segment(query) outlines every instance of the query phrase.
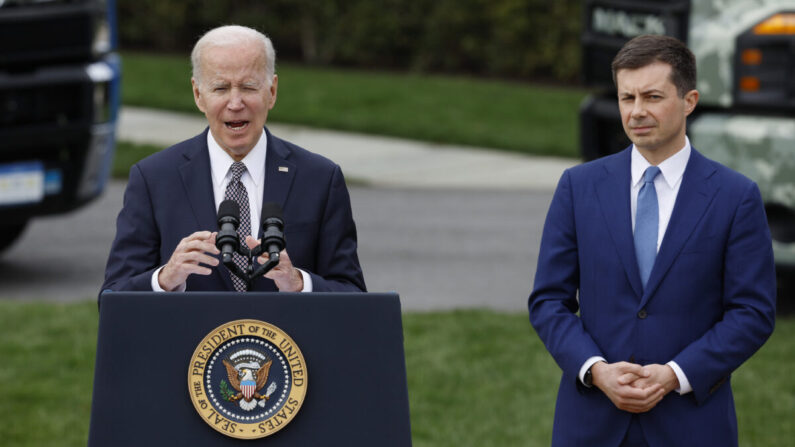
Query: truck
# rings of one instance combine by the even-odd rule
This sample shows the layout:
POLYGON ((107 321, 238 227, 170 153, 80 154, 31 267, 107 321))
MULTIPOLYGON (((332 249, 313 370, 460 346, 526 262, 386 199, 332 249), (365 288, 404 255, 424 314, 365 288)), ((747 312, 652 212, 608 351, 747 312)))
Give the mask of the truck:
POLYGON ((742 173, 758 184, 764 203, 773 243, 779 290, 778 310, 785 312, 795 311, 795 297, 791 297, 795 283, 795 0, 586 0, 583 4, 583 80, 593 91, 582 103, 579 111, 581 155, 587 161, 625 149, 630 143, 623 130, 611 70, 612 59, 624 43, 637 35, 656 34, 673 36, 686 43, 695 55, 698 73, 697 86, 700 96, 698 105, 687 121, 687 132, 693 147, 706 156, 742 173))
POLYGON ((117 45, 115 5, 114 0, 0 0, 0 251, 7 249, 22 233, 29 221, 34 217, 74 210, 100 195, 107 183, 115 147, 116 123, 120 99, 121 61, 116 51, 117 45))

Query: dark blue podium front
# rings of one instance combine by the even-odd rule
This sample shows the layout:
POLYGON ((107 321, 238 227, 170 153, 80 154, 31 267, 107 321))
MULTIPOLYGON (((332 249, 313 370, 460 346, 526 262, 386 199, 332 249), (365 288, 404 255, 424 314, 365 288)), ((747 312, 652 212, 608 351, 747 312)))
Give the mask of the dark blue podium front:
POLYGON ((395 294, 356 294, 334 293, 293 294, 279 293, 221 293, 203 292, 168 294, 115 292, 102 294, 89 441, 89 446, 234 446, 245 445, 285 446, 411 446, 408 399, 399 297, 395 294), (275 325, 291 337, 303 352, 308 376, 306 397, 299 412, 287 426, 270 436, 255 440, 240 440, 224 436, 203 421, 190 400, 187 379, 189 364, 195 349, 207 334, 224 323, 241 319, 259 320, 275 325))

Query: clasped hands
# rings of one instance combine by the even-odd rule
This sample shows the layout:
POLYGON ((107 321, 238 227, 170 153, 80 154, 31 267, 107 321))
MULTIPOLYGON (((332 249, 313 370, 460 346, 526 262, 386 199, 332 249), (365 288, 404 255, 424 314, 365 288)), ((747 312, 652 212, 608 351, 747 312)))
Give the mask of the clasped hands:
POLYGON ((672 368, 668 365, 652 364, 644 366, 627 362, 608 363, 600 361, 591 366, 592 383, 605 393, 605 394, 617 408, 633 413, 641 413, 649 411, 657 405, 665 395, 679 387, 679 382, 672 368))
MULTIPOLYGON (((216 256, 220 254, 215 242, 217 232, 199 231, 188 236, 180 241, 166 265, 161 270, 158 277, 159 285, 166 291, 177 290, 187 279, 190 274, 209 275, 213 271, 206 266, 217 267, 220 262, 216 256)), ((286 250, 281 250, 279 264, 263 276, 273 280, 280 291, 291 292, 300 292, 303 288, 303 277, 298 269, 294 267, 286 250)), ((245 237, 247 246, 252 249, 260 243, 250 235, 245 237)), ((263 253, 257 260, 261 264, 265 263, 269 257, 267 253, 263 253)))

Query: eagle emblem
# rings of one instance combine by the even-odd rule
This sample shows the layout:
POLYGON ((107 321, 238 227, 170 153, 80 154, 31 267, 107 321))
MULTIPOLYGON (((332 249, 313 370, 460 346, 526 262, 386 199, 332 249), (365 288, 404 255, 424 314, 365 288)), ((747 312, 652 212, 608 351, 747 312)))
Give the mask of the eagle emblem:
POLYGON ((192 402, 199 416, 215 430, 230 438, 247 439, 257 439, 266 437, 284 428, 295 416, 305 400, 308 379, 305 359, 295 341, 279 328, 264 321, 249 319, 240 319, 221 324, 206 335, 195 349, 188 366, 188 390, 192 402))
POLYGON ((246 411, 250 411, 258 405, 264 407, 266 402, 277 387, 273 381, 264 394, 258 393, 267 383, 272 359, 264 360, 268 357, 258 351, 247 349, 233 354, 229 358, 222 361, 226 369, 229 382, 236 393, 227 393, 227 399, 231 402, 239 402, 240 407, 246 411))

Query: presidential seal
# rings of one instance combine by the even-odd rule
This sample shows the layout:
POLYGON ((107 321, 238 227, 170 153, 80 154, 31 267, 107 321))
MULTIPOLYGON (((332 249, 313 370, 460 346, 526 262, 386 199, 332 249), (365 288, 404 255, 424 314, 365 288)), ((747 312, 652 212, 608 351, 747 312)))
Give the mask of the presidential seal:
POLYGON ((204 338, 193 353, 188 372, 188 383, 189 393, 194 406, 203 420, 216 430, 228 436, 241 439, 255 439, 271 435, 286 426, 296 415, 304 400, 307 387, 307 372, 303 355, 293 340, 276 326, 257 320, 236 320, 217 327, 204 338))

